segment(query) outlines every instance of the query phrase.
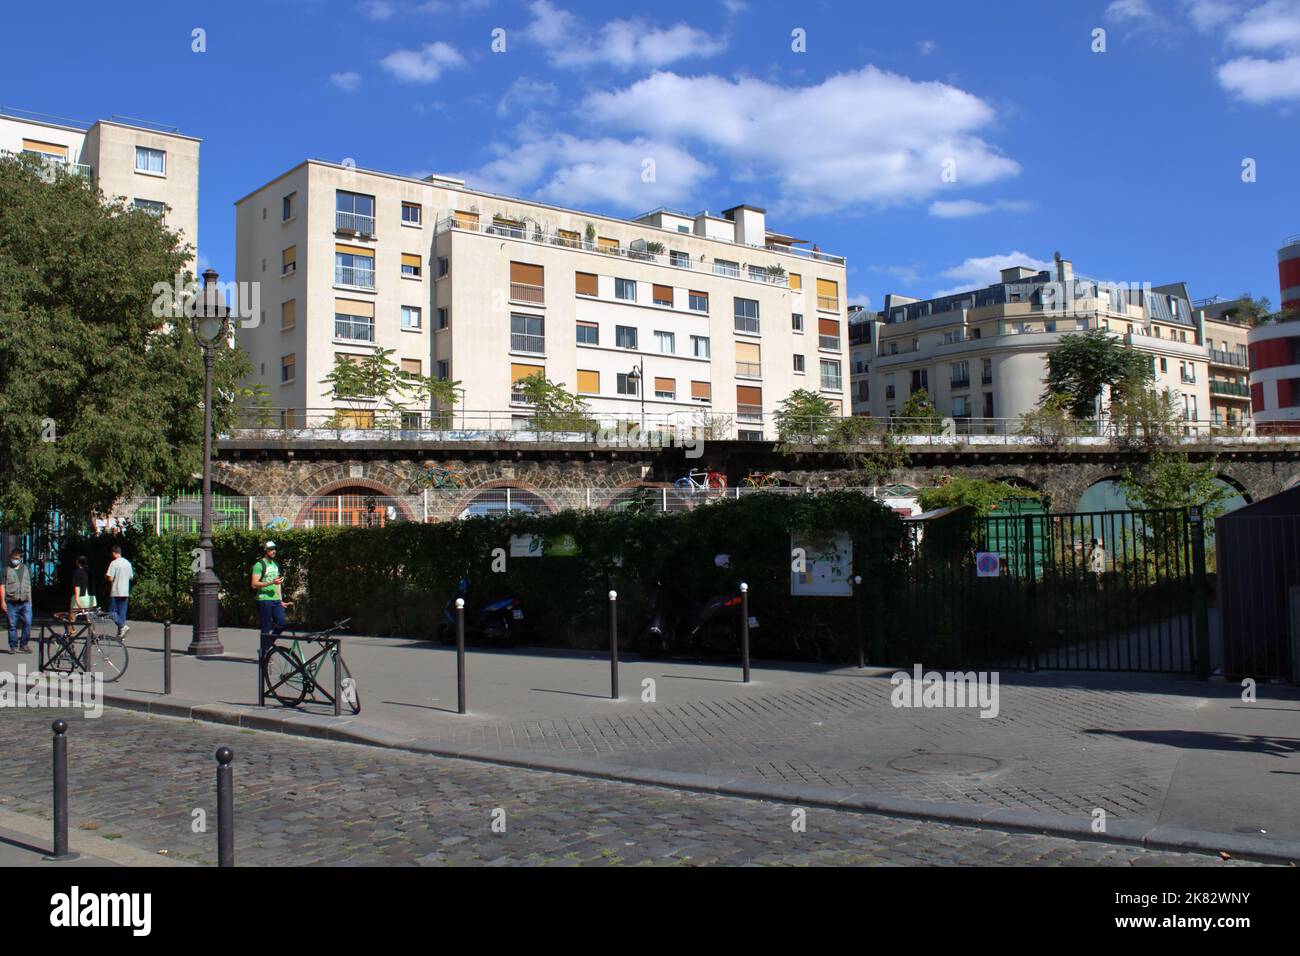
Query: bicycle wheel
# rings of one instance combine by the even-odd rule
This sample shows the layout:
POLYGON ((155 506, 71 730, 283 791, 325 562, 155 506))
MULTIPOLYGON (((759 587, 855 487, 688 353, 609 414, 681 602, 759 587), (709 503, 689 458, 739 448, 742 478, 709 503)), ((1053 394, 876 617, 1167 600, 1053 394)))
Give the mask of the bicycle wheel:
POLYGON ((693 482, 688 478, 679 478, 674 483, 674 487, 681 490, 689 491, 694 487, 693 482))
POLYGON ((93 635, 88 639, 86 651, 87 658, 86 662, 89 672, 100 674, 106 683, 111 683, 121 678, 128 666, 128 651, 123 641, 115 636, 93 635))
POLYGON ((301 661, 286 648, 275 646, 268 655, 266 667, 267 692, 283 705, 289 707, 297 707, 303 700, 307 691, 308 679, 301 661))
POLYGON ((355 680, 352 676, 350 669, 344 660, 340 656, 337 660, 338 665, 341 669, 341 676, 343 701, 350 709, 353 715, 359 714, 361 707, 360 694, 355 680))

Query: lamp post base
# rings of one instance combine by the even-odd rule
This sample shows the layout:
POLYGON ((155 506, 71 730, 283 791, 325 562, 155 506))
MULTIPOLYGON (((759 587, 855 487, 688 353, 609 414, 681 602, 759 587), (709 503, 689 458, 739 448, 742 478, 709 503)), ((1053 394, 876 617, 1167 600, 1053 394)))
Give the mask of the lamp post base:
POLYGON ((195 656, 214 656, 224 654, 224 649, 220 641, 218 618, 220 581, 212 570, 207 569, 197 575, 193 588, 194 619, 191 642, 187 649, 187 654, 195 656))

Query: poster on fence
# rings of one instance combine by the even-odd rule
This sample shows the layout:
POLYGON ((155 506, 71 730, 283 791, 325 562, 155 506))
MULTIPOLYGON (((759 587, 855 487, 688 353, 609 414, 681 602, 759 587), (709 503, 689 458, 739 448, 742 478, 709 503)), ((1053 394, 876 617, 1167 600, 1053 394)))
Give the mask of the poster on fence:
POLYGON ((824 535, 796 532, 791 534, 791 596, 807 596, 852 597, 851 579, 853 552, 852 540, 847 532, 836 532, 824 535))
POLYGON ((549 539, 541 535, 523 534, 521 535, 512 535, 510 539, 510 557, 575 556, 580 552, 573 534, 561 534, 549 539))

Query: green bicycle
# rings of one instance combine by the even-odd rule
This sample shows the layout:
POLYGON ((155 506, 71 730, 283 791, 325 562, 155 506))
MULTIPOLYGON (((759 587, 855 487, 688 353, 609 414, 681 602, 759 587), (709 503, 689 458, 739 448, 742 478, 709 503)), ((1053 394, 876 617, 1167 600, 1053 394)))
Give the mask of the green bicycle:
POLYGON ((359 714, 361 707, 360 695, 350 670, 342 657, 339 639, 335 636, 350 624, 350 619, 344 619, 323 630, 303 635, 295 635, 289 647, 276 644, 270 648, 263 663, 263 679, 266 691, 284 706, 296 707, 304 702, 321 703, 336 706, 334 688, 338 686, 341 703, 346 703, 353 715, 359 714), (320 672, 327 660, 333 661, 335 681, 320 682, 320 672), (321 649, 308 656, 306 645, 319 644, 321 649))

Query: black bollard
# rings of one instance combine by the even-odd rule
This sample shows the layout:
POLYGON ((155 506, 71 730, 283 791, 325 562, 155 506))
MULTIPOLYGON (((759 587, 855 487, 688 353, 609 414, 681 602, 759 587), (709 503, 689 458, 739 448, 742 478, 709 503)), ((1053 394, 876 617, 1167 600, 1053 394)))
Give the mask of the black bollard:
POLYGON ((740 586, 741 594, 741 634, 743 682, 750 683, 749 627, 748 584, 742 582, 740 586))
POLYGON ((611 589, 608 593, 609 601, 609 622, 611 673, 611 699, 617 700, 619 696, 618 647, 617 591, 611 589))
POLYGON ((50 861, 65 861, 75 859, 80 855, 69 850, 68 782, 67 767, 67 722, 62 719, 57 719, 52 722, 53 737, 53 853, 43 858, 50 861))
POLYGON ((259 707, 265 707, 266 674, 268 645, 267 640, 271 635, 264 633, 259 633, 259 645, 257 655, 257 676, 258 684, 257 701, 259 707))
POLYGON ((340 652, 339 641, 334 641, 335 651, 333 662, 334 666, 333 676, 334 678, 334 716, 341 716, 342 688, 340 661, 340 652))
POLYGON ((169 696, 172 692, 172 624, 171 620, 164 620, 163 625, 164 647, 164 694, 169 696))
POLYGON ((217 769, 217 817, 218 839, 218 867, 234 867, 234 824, 232 750, 223 746, 216 751, 217 769))
POLYGON ((858 655, 858 665, 860 669, 865 668, 865 655, 863 633, 863 621, 861 601, 861 592, 862 578, 859 574, 853 577, 853 595, 855 607, 856 631, 856 639, 858 655))
POLYGON ((458 699, 458 713, 462 715, 467 714, 467 698, 465 656, 464 598, 457 598, 455 603, 456 611, 457 665, 458 699))

